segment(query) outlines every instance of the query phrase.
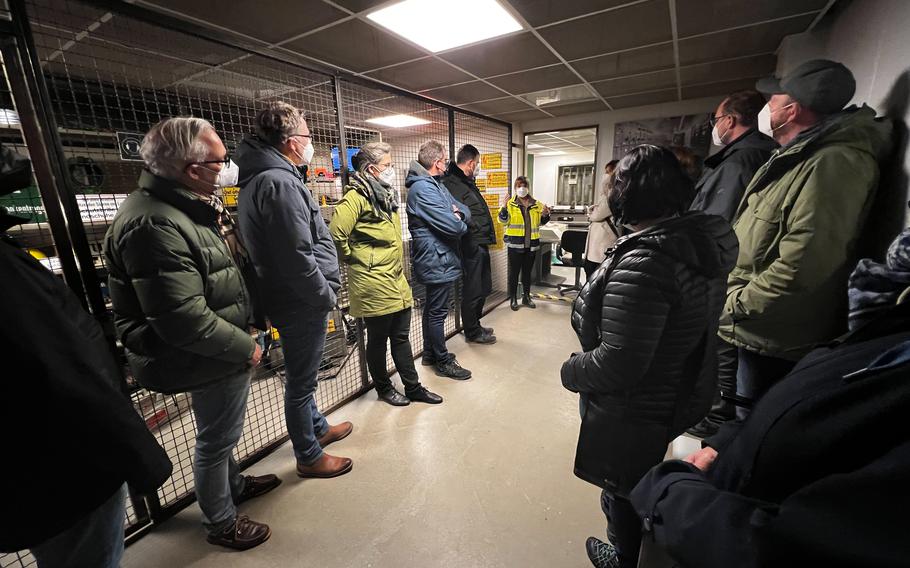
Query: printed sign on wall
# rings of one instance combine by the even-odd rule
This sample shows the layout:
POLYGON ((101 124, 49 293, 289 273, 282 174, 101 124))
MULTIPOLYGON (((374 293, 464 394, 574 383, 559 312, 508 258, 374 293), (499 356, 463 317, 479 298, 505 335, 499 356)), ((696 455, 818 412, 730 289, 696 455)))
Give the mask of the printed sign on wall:
POLYGON ((493 154, 481 154, 481 168, 484 170, 493 170, 502 168, 502 153, 495 153, 493 154))

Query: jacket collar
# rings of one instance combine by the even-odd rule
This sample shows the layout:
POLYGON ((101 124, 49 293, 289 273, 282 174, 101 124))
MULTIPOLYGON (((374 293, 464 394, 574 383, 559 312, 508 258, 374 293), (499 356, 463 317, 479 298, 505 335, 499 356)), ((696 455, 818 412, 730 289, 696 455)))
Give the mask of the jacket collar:
POLYGON ((451 162, 448 167, 445 175, 453 176, 458 178, 464 183, 470 187, 476 190, 476 185, 472 178, 468 177, 455 162, 451 162))
POLYGON ((746 132, 719 151, 704 160, 704 165, 709 168, 715 168, 737 150, 747 147, 757 146, 762 142, 761 138, 765 137, 763 134, 759 133, 757 129, 753 128, 746 132))
MULTIPOLYGON (((508 203, 513 206, 518 207, 522 207, 518 200, 518 196, 513 196, 508 203)), ((530 202, 528 206, 529 211, 533 207, 537 206, 538 202, 532 195, 530 198, 530 202)))
POLYGON ((202 225, 211 225, 217 222, 218 213, 213 207, 194 197, 191 191, 175 181, 158 176, 144 168, 139 179, 138 186, 156 198, 175 207, 185 213, 195 222, 202 225))

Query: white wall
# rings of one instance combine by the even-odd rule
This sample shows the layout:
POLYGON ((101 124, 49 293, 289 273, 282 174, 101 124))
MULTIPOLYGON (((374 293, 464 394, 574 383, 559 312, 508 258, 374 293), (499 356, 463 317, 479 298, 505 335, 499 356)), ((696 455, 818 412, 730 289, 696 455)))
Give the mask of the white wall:
POLYGON ((781 46, 778 63, 778 73, 788 71, 806 60, 822 57, 842 62, 855 74, 857 90, 852 103, 857 104, 867 103, 883 115, 895 120, 899 132, 893 164, 886 165, 879 191, 880 201, 873 212, 876 217, 869 224, 869 230, 883 233, 874 237, 882 246, 910 221, 910 214, 907 209, 907 173, 910 169, 910 159, 907 152, 907 125, 910 120, 910 33, 910 3, 906 0, 856 0, 842 5, 836 5, 834 11, 812 32, 787 38, 781 46))
MULTIPOLYGON (((601 185, 604 166, 612 159, 614 125, 626 121, 650 118, 656 118, 713 112, 722 98, 722 96, 703 98, 609 111, 527 121, 513 126, 513 140, 523 144, 524 133, 542 132, 594 126, 598 127, 595 188, 601 185)), ((524 166, 523 161, 515 166, 523 173, 524 166)), ((535 179, 537 176, 537 162, 535 157, 535 179)))
POLYGON ((558 167, 564 165, 574 165, 594 162, 594 155, 590 152, 580 152, 555 156, 545 156, 535 155, 532 193, 536 199, 551 206, 556 203, 558 167))

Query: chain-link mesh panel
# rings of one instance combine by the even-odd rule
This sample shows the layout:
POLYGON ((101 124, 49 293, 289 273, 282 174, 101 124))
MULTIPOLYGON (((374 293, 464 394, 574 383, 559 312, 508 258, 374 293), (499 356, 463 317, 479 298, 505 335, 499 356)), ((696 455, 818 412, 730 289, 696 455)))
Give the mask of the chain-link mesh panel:
MULTIPOLYGON (((395 186, 399 196, 406 277, 411 285, 414 298, 410 338, 414 354, 419 355, 423 351, 424 339, 422 324, 422 314, 426 296, 425 288, 412 277, 413 271, 410 254, 410 236, 406 211, 407 191, 405 181, 411 162, 417 159, 419 149, 426 141, 435 140, 448 147, 449 126, 447 109, 419 100, 350 82, 341 81, 342 114, 348 145, 352 152, 364 143, 371 141, 381 141, 392 145, 392 162, 397 175, 395 186), (399 115, 418 119, 423 123, 405 127, 392 127, 375 122, 399 115)), ((456 305, 453 297, 446 322, 446 331, 449 336, 456 332, 456 305)), ((387 364, 390 371, 394 368, 390 353, 387 353, 387 364)))
POLYGON ((503 226, 498 219, 498 213, 501 206, 505 204, 505 199, 511 183, 511 142, 509 126, 456 111, 454 123, 456 151, 466 144, 471 144, 480 151, 482 168, 475 181, 488 204, 496 231, 496 244, 490 247, 490 251, 493 291, 487 299, 485 310, 491 310, 507 297, 507 251, 503 243, 503 226))

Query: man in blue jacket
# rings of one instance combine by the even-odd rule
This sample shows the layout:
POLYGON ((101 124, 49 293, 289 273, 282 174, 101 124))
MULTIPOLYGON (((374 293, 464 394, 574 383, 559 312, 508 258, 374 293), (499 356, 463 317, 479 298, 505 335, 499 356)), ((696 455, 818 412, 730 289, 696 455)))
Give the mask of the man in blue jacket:
POLYGON ((334 307, 341 284, 336 250, 317 203, 304 183, 298 167, 310 163, 314 150, 308 126, 299 111, 287 103, 273 102, 257 116, 256 135, 242 142, 237 153, 241 187, 238 204, 239 224, 242 238, 254 264, 265 314, 280 331, 286 366, 285 416, 297 463, 297 472, 300 477, 330 478, 345 474, 352 469, 352 460, 323 453, 324 447, 349 435, 354 426, 348 421, 331 427, 318 409, 315 400, 318 371, 324 350, 328 314, 334 307))
POLYGON ((470 215, 468 207, 455 200, 439 180, 446 173, 446 148, 438 142, 431 140, 420 146, 417 161, 411 162, 405 184, 408 189, 407 206, 409 229, 412 237, 411 252, 415 279, 426 287, 426 304, 423 311, 424 365, 435 365, 436 374, 458 380, 465 380, 471 378, 471 372, 458 364, 454 355, 448 352, 445 343, 445 324, 453 282, 460 278, 462 271, 458 248, 459 239, 467 232, 470 215))

